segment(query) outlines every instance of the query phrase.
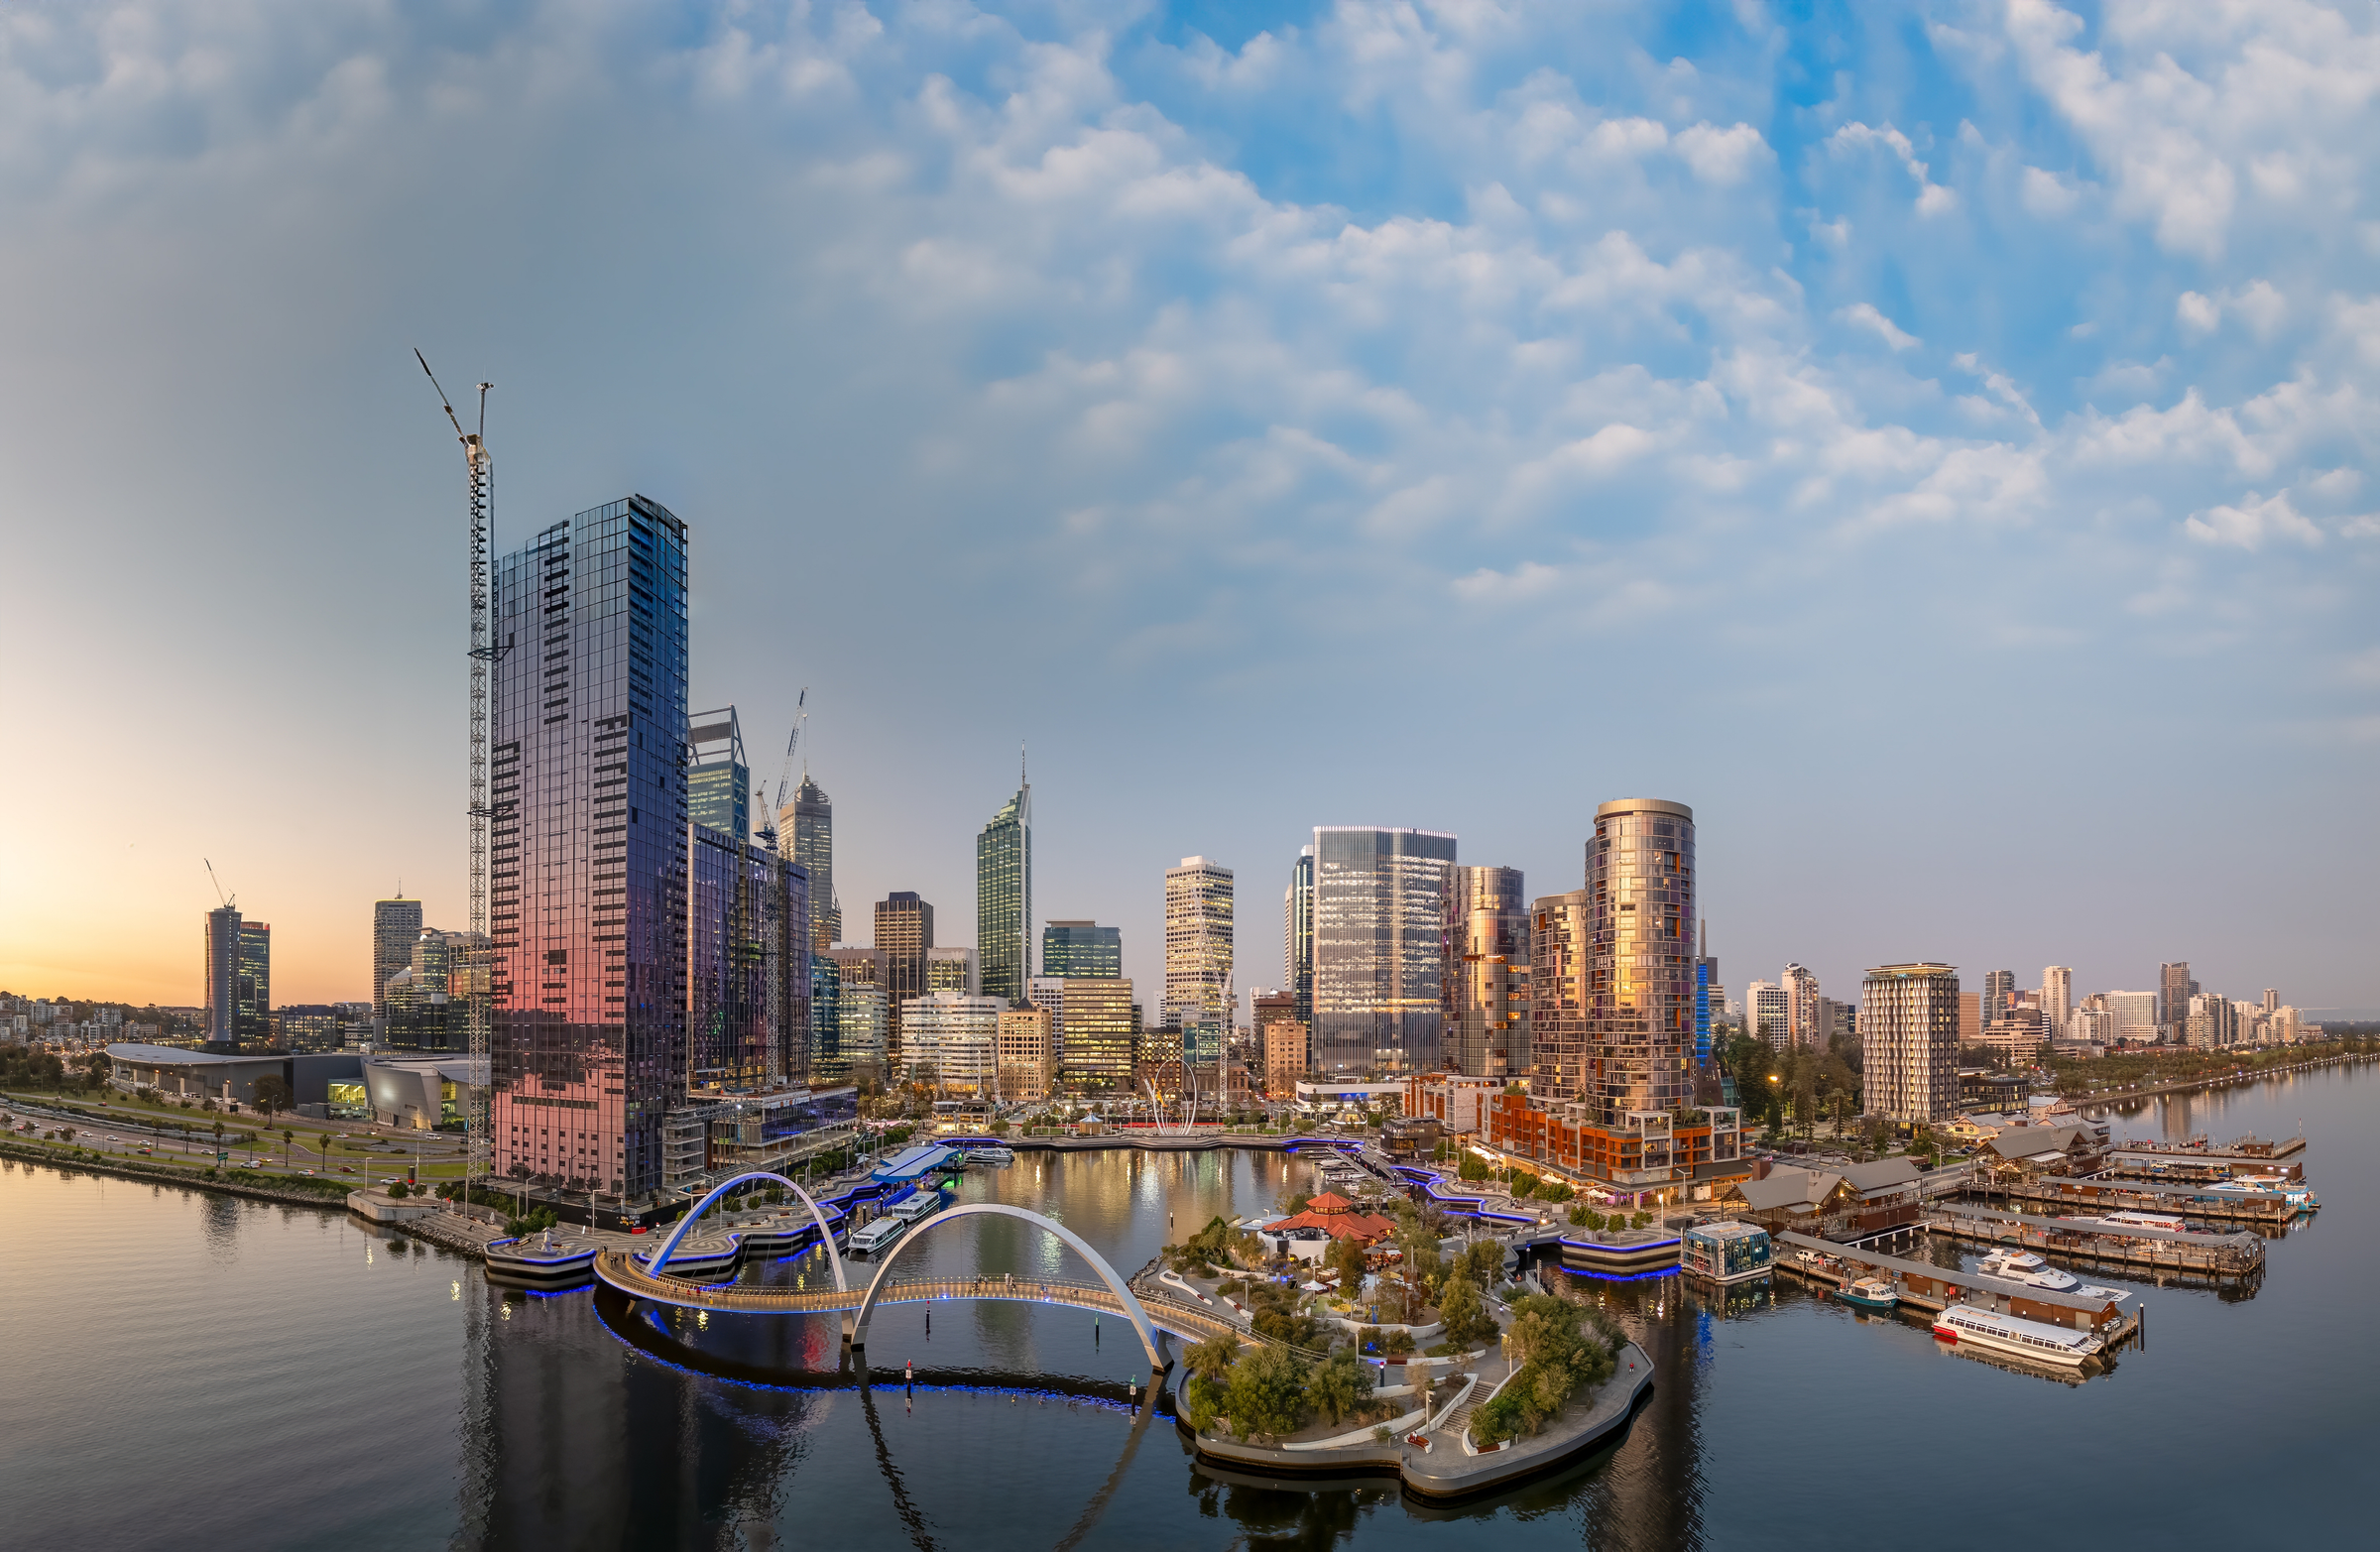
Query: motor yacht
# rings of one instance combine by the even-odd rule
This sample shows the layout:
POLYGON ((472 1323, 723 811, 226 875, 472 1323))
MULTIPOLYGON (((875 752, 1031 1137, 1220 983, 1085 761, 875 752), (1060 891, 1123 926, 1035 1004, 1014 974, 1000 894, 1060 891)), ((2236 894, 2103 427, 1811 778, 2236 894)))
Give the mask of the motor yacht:
POLYGON ((2049 1263, 2036 1254, 2016 1248, 2004 1248, 1990 1253, 1981 1258, 1977 1268, 1982 1273, 2054 1291, 2073 1292, 2082 1287, 2079 1279, 2049 1263))

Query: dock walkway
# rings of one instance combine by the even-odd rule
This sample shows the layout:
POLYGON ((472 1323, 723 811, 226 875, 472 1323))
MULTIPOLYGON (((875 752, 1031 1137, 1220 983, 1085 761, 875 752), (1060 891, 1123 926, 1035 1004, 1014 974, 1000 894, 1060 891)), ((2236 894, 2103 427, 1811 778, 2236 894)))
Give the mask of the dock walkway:
POLYGON ((2110 1348, 2138 1333, 2143 1317, 2139 1309, 2106 1317, 2109 1300, 2034 1287, 2030 1284, 1915 1260, 1786 1231, 1774 1235, 1775 1242, 1837 1261, 1838 1267, 1785 1255, 1774 1262, 1779 1269, 1832 1288, 1854 1279, 1853 1265, 1891 1275, 1901 1303, 1936 1314, 1953 1303, 1965 1302, 2027 1318, 2041 1318, 2046 1312, 2068 1312, 2061 1324, 2071 1324, 2078 1315, 2093 1324, 2110 1348))

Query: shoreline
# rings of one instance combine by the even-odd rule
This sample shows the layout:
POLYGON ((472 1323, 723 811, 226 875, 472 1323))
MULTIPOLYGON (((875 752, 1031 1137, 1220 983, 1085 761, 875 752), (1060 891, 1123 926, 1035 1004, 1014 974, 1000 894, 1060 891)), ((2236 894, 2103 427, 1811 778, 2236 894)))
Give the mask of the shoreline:
POLYGON ((2057 1095, 2079 1112, 2088 1109, 2103 1110, 2164 1095, 2239 1085, 2348 1064, 2380 1062, 2380 1052, 2343 1052, 2311 1061, 2240 1072, 2232 1072, 2145 1088, 2125 1090, 2113 1096, 2103 1094, 2084 1098, 2057 1095))

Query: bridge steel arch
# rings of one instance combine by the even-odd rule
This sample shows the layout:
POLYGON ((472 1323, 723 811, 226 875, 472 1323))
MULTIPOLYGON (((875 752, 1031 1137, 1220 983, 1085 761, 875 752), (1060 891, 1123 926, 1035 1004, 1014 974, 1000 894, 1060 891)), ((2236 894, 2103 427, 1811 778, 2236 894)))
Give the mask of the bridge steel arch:
POLYGON ((1118 1298, 1149 1358, 1152 1386, 1158 1373, 1171 1366, 1149 1317, 1121 1274, 1087 1242, 1053 1219, 1006 1203, 978 1202, 956 1206, 924 1220, 916 1229, 902 1236, 881 1261, 855 1314, 850 1341, 854 1349, 864 1347, 869 1321, 895 1260, 930 1230, 968 1216, 985 1215, 1012 1218, 1048 1231, 1082 1257, 1118 1298))
POLYGON ((647 1269, 652 1274, 660 1275, 669 1256, 700 1216, 734 1187, 747 1181, 764 1179, 775 1182, 792 1192, 806 1207, 817 1225, 838 1292, 850 1291, 843 1260, 836 1247, 832 1229, 816 1201, 798 1184, 779 1174, 756 1170, 737 1175, 715 1188, 681 1219, 655 1253, 647 1269))

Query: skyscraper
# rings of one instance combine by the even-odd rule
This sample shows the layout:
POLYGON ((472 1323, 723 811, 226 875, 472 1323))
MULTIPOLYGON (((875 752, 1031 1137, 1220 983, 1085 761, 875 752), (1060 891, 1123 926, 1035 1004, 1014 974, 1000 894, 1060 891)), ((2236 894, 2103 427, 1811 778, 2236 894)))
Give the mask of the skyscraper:
POLYGON ((205 1008, 205 1045, 226 1050, 238 1042, 241 959, 241 913, 228 904, 206 912, 203 946, 205 1008))
POLYGON ((1215 1033, 1213 1056, 1208 1055, 1204 1035, 1188 1040, 1193 1060, 1211 1061, 1220 1055, 1221 1034, 1233 1015, 1235 878, 1233 872, 1201 856, 1188 857, 1164 875, 1165 953, 1162 1012, 1167 1021, 1178 1020, 1186 1034, 1194 1027, 1215 1033))
POLYGON ((2050 966, 2044 969, 2042 987, 2042 1004, 2051 1038, 2063 1038, 2066 1033, 2066 1025, 2073 1007, 2073 972, 2070 967, 2050 966))
POLYGON ((806 872, 813 908, 813 945, 821 950, 841 943, 842 918, 833 881, 833 838, 832 807, 828 796, 805 772, 792 799, 778 814, 779 846, 806 872))
POLYGON ((888 1020, 888 1056, 897 1062, 899 1052, 900 1005, 928 993, 927 952, 934 946, 933 907, 913 892, 893 892, 875 905, 874 937, 875 963, 886 997, 888 1020))
POLYGON ((1789 963, 1780 979, 1786 1001, 1787 1044, 1790 1048, 1824 1048, 1825 1036, 1818 1026, 1819 983, 1814 973, 1797 963, 1789 963))
POLYGON ((1075 1090, 1131 1089, 1138 1055, 1136 1018, 1130 979, 1117 977, 1057 978, 1043 976, 1028 983, 1032 1004, 1051 1013, 1056 1062, 1062 1083, 1075 1090))
POLYGON ((690 1069, 686 1024, 686 534, 682 523, 654 502, 632 496, 555 523, 497 564, 494 638, 501 651, 492 698, 490 924, 493 947, 490 1121, 496 1172, 600 1181, 600 1188, 642 1198, 662 1186, 661 1115, 685 1101, 690 1069))
POLYGON ((271 1037, 270 961, 271 957, 270 924, 242 918, 240 922, 235 1019, 236 1036, 241 1042, 266 1043, 271 1037))
POLYGON ((1284 988, 1293 998, 1293 1009, 1299 1021, 1310 1026, 1313 1014, 1314 932, 1314 849, 1311 845, 1301 848, 1284 900, 1284 988))
POLYGON ((928 993, 977 997, 984 996, 981 968, 977 949, 962 947, 937 946, 927 950, 926 983, 928 993))
POLYGON ((1317 1072, 1415 1072, 1435 1069, 1441 1055, 1445 910, 1449 871, 1456 861, 1457 837, 1448 833, 1405 828, 1319 827, 1314 831, 1313 985, 1310 1046, 1317 1072))
POLYGON ((1445 1067, 1475 1077, 1516 1078, 1528 1075, 1532 1063, 1529 1017, 1531 923, 1521 870, 1488 866, 1452 867, 1446 916, 1447 971, 1444 980, 1445 1067))
POLYGON ((2167 1027, 2162 1037, 2178 1037, 2179 1030, 2172 1028, 2187 1020, 2189 998, 2199 990, 2191 977, 2188 962, 2161 963, 2159 974, 2158 1022, 2167 1027))
POLYGON ((375 1016, 387 1017, 385 987, 390 976, 411 964, 413 947, 423 927, 421 901, 400 895, 375 901, 372 948, 372 1002, 375 1016))
POLYGON ((694 823, 741 840, 751 836, 750 772, 735 706, 691 715, 687 732, 690 762, 686 776, 688 818, 694 823))
POLYGON ((1713 1055, 1714 1028, 1724 1016, 1726 1000, 1718 960, 1708 953, 1708 930, 1706 921, 1700 927, 1700 950, 1696 962, 1697 999, 1696 1061, 1698 1067, 1707 1067, 1713 1055))
POLYGON ((1058 979, 1077 978, 1119 978, 1122 974, 1120 929, 1085 919, 1050 920, 1043 930, 1040 956, 1042 977, 1058 979))
POLYGON ((1595 1069, 1587 1031, 1593 985, 1590 968, 1593 957, 1593 895, 1583 889, 1540 897, 1531 903, 1527 1016, 1533 1077, 1532 1094, 1547 1100, 1580 1100, 1589 1092, 1595 1069))
POLYGON ((2012 971, 2000 970, 1986 972, 1983 980, 1981 1010, 1981 1016, 1986 1023, 2002 1016, 2007 1008, 2015 985, 2012 971))
POLYGON ((1938 1122, 1950 1120, 1957 1109, 1960 995, 1956 968, 1931 961, 1872 968, 1865 977, 1859 1015, 1865 1113, 1903 1122, 1938 1122))
POLYGON ((1780 1052, 1790 1047, 1790 1023, 1786 990, 1777 984, 1765 981, 1754 981, 1747 986, 1745 1005, 1746 1031, 1780 1052))
POLYGON ((1030 782, 1023 782, 979 834, 977 880, 978 942, 983 995, 1003 1000, 1007 1006, 1021 1006, 1026 1000, 1026 984, 1032 977, 1030 782))
POLYGON ((1592 899, 1584 1001, 1589 1069, 1581 1095, 1602 1126, 1613 1127, 1629 1116, 1680 1110, 1691 1104, 1695 994, 1696 849, 1692 808, 1659 799, 1619 799, 1598 806, 1594 838, 1587 843, 1586 892, 1592 899))

